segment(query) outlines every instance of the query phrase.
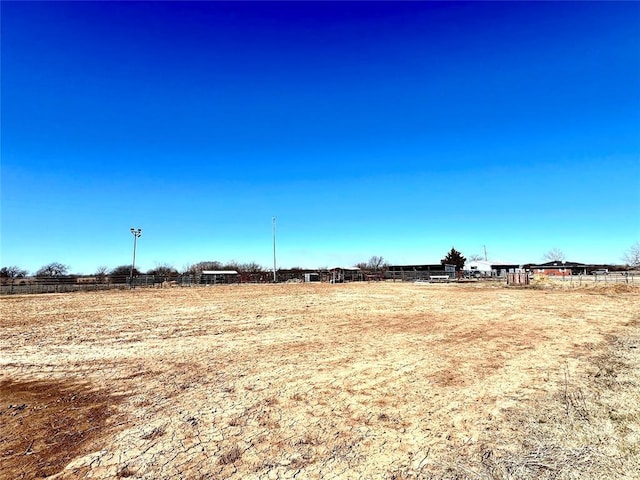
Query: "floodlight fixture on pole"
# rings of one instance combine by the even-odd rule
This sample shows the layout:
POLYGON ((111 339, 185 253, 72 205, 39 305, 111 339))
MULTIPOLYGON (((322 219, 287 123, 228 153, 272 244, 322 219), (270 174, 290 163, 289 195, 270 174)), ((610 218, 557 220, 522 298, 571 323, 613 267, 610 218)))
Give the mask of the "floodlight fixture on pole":
POLYGON ((272 219, 272 225, 273 247, 273 282, 277 284, 277 277, 276 256, 276 218, 275 215, 272 219))
POLYGON ((136 252, 136 248, 137 240, 141 235, 142 230, 140 228, 136 229, 132 227, 130 230, 134 237, 133 250, 133 260, 130 272, 130 289, 133 288, 133 274, 135 267, 136 252))

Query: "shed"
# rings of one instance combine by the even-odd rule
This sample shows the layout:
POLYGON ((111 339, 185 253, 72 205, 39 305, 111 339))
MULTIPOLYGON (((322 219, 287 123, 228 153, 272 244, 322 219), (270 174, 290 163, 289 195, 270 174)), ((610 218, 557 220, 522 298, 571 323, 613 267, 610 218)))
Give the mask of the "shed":
POLYGON ((233 283, 239 281, 239 273, 234 270, 202 270, 200 278, 200 284, 212 284, 233 283))
POLYGON ((521 265, 517 264, 493 260, 477 260, 475 261, 470 261, 466 262, 463 268, 465 275, 479 277, 486 277, 495 276, 504 277, 508 273, 514 273, 522 271, 521 265))
POLYGON ((486 260, 477 260, 473 261, 467 261, 464 266, 463 269, 466 275, 474 277, 488 277, 492 276, 493 269, 491 264, 492 263, 486 260))
POLYGON ((341 267, 337 266, 330 269, 329 270, 331 274, 331 283, 341 283, 347 281, 355 281, 362 280, 362 273, 360 269, 356 267, 341 267))
POLYGON ((456 269, 455 265, 449 264, 422 264, 420 265, 390 265, 385 272, 385 278, 394 280, 399 279, 404 281, 429 280, 433 277, 442 277, 446 276, 450 279, 456 279, 456 269))
POLYGON ((534 265, 528 265, 528 269, 535 274, 541 274, 551 276, 567 276, 586 273, 589 266, 582 263, 565 261, 553 261, 542 264, 534 265))

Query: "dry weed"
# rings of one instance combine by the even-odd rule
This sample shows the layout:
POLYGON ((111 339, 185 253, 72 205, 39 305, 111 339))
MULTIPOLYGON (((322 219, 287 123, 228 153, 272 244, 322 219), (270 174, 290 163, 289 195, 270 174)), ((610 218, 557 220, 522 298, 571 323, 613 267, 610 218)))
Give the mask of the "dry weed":
POLYGON ((223 465, 233 464, 237 462, 242 456, 242 451, 238 445, 234 444, 220 455, 219 462, 223 465))
POLYGON ((640 358, 635 352, 630 356, 617 337, 612 337, 599 355, 587 359, 587 373, 580 377, 569 374, 565 367, 559 391, 552 395, 539 397, 536 402, 514 408, 506 418, 505 429, 517 432, 513 437, 505 437, 503 431, 497 438, 485 439, 495 442, 493 449, 482 443, 476 455, 480 461, 463 464, 452 462, 451 475, 443 478, 533 479, 640 479, 640 391, 637 387, 640 380, 640 358), (617 380, 624 377, 626 381, 617 380))

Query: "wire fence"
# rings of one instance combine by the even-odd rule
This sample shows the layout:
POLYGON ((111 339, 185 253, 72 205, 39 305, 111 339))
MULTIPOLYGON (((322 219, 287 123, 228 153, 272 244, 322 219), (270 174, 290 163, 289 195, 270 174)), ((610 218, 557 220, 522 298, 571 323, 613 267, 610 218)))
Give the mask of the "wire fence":
MULTIPOLYGON (((119 289, 151 288, 192 287, 202 287, 246 283, 274 283, 273 272, 244 272, 229 274, 219 274, 207 275, 203 274, 169 275, 137 275, 131 279, 128 275, 97 277, 67 276, 57 277, 36 277, 9 279, 2 279, 0 286, 0 294, 24 294, 57 293, 119 289)), ((277 283, 311 281, 330 282, 336 275, 328 271, 295 270, 291 271, 278 271, 276 277, 277 283)), ((355 281, 367 279, 363 274, 346 276, 346 281, 355 281)))
MULTIPOLYGON (((273 283, 273 272, 257 272, 251 273, 244 272, 233 275, 172 275, 168 276, 152 275, 137 275, 132 280, 127 276, 109 276, 104 278, 71 276, 63 277, 36 277, 12 279, 2 279, 0 286, 0 294, 34 294, 145 288, 200 287, 246 283, 273 283)), ((532 280, 550 281, 556 283, 565 283, 572 286, 595 284, 619 284, 640 285, 640 271, 626 271, 588 274, 551 276, 526 273, 518 273, 518 284, 526 284, 522 279, 525 274, 532 280)), ((356 272, 344 277, 343 281, 372 281, 384 280, 412 282, 417 281, 464 281, 448 271, 424 271, 409 270, 405 271, 388 271, 384 273, 372 274, 356 272)), ((296 282, 315 281, 335 283, 335 273, 328 271, 277 271, 277 283, 296 282)), ((506 277, 477 278, 478 281, 508 281, 506 277)))
POLYGON ((551 276, 550 277, 553 281, 581 285, 585 285, 597 283, 601 283, 605 284, 609 283, 614 284, 635 284, 640 285, 640 271, 627 271, 625 272, 614 272, 600 273, 584 274, 560 276, 561 275, 551 276))

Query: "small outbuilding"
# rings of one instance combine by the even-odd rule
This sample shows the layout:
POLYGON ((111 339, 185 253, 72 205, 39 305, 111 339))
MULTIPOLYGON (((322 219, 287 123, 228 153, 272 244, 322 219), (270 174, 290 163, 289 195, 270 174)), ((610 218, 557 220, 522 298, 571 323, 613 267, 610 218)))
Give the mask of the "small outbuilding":
POLYGON ((425 280, 427 281, 435 279, 441 280, 445 278, 449 280, 456 280, 456 269, 455 265, 449 264, 423 264, 419 265, 390 265, 385 272, 385 278, 389 279, 407 281, 425 280))
POLYGON ((304 276, 304 281, 307 282, 319 282, 321 281, 320 274, 317 272, 311 272, 309 273, 305 273, 304 276))
POLYGON ((463 269, 465 276, 476 277, 491 277, 493 272, 492 266, 490 261, 484 260, 475 260, 473 261, 467 261, 464 266, 463 269))
POLYGON ((239 273, 234 270, 205 270, 201 272, 200 279, 200 284, 210 285, 221 284, 226 284, 235 283, 239 282, 239 273))
POLYGON ((528 265, 529 270, 534 274, 552 276, 568 276, 572 275, 585 274, 588 272, 589 266, 583 263, 564 261, 552 261, 543 264, 533 265, 528 265))
POLYGON ((361 270, 356 267, 334 267, 329 269, 330 277, 330 283, 341 283, 347 281, 359 281, 363 280, 363 276, 361 270))
POLYGON ((518 273, 522 271, 521 265, 511 263, 492 260, 476 260, 472 261, 467 261, 464 266, 463 269, 465 276, 480 278, 491 277, 504 277, 509 273, 518 273))

